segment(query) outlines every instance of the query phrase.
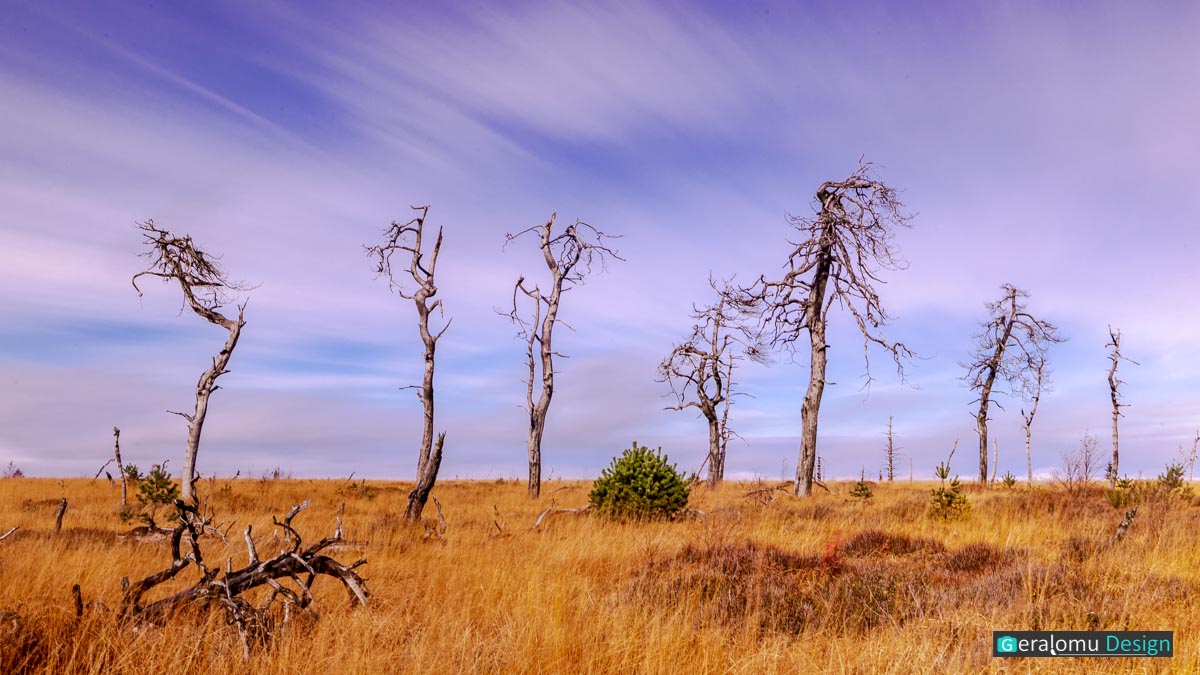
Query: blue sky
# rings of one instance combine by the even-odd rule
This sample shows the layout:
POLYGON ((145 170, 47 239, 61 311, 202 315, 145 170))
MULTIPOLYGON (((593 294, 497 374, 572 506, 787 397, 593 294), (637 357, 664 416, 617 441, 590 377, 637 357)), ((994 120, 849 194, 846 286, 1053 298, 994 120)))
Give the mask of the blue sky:
MULTIPOLYGON (((955 471, 972 476, 975 438, 961 366, 984 308, 1006 281, 1031 291, 1030 307, 1071 338, 1052 353, 1055 383, 1035 421, 1035 469, 1048 476, 1087 430, 1108 445, 1107 324, 1123 330, 1127 410, 1122 425, 1122 469, 1154 476, 1200 428, 1197 287, 1200 132, 1200 9, 1186 4, 862 3, 695 4, 433 3, 380 7, 365 3, 59 3, 8 3, 0 33, 0 453, 34 475, 90 475, 108 455, 113 424, 122 427, 125 454, 133 462, 181 461, 185 429, 166 409, 188 408, 197 377, 223 340, 222 331, 179 309, 178 290, 153 285, 140 300, 128 283, 143 263, 135 222, 151 218, 220 252, 231 275, 253 283, 242 342, 213 401, 198 464, 203 473, 260 473, 278 465, 304 476, 350 474, 402 479, 413 474, 420 406, 405 386, 419 379, 420 349, 412 307, 376 280, 361 247, 416 203, 431 204, 429 224, 446 229, 439 285, 453 325, 438 349, 439 428, 448 431, 443 477, 522 476, 524 471, 522 344, 495 310, 510 301, 514 279, 545 271, 529 245, 502 247, 505 234, 544 222, 552 211, 618 235, 623 258, 565 299, 560 380, 545 440, 545 474, 591 477, 632 440, 664 448, 684 469, 698 468, 705 448, 705 426, 688 413, 670 412, 654 366, 689 331, 691 303, 706 300, 708 273, 747 279, 779 271, 787 252, 787 214, 809 214, 818 184, 848 175, 865 156, 918 217, 896 240, 909 268, 890 275, 880 294, 896 319, 887 331, 921 353, 901 385, 881 354, 873 354, 876 383, 863 391, 861 345, 836 319, 820 451, 832 475, 878 471, 888 415, 917 476, 927 476, 958 437, 955 471)), ((793 473, 807 366, 782 359, 772 367, 745 366, 732 422, 747 442, 731 446, 727 476, 772 478, 793 473)), ((1004 471, 1025 474, 1018 402, 1007 402, 994 421, 1004 471)))

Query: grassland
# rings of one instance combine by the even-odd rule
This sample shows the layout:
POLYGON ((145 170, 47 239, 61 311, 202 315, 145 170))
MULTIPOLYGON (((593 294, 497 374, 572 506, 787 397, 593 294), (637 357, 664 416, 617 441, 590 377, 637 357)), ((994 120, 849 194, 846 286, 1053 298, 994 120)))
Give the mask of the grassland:
MULTIPOLYGON (((731 483, 716 491, 696 487, 691 504, 705 515, 672 523, 610 523, 585 515, 555 514, 536 532, 530 526, 552 498, 566 507, 586 502, 587 483, 546 484, 541 502, 527 500, 523 485, 510 481, 442 482, 435 491, 448 519, 444 541, 400 522, 407 486, 398 483, 291 480, 206 480, 202 489, 221 524, 233 524, 228 544, 206 537, 207 560, 246 562, 240 531, 253 523, 262 555, 273 554, 271 519, 302 500, 313 500, 294 525, 309 540, 329 535, 343 503, 346 537, 355 544, 334 554, 345 562, 366 556, 370 606, 356 609, 335 579, 320 579, 314 589, 320 620, 291 622, 243 662, 241 642, 219 613, 182 615, 163 627, 123 624, 115 618, 123 575, 135 579, 166 567, 171 557, 166 543, 141 543, 116 537, 131 527, 117 519, 119 489, 102 480, 0 479, 0 533, 17 524, 22 528, 0 544, 0 613, 0 670, 66 673, 228 672, 232 673, 691 672, 961 673, 980 672, 1200 672, 1200 509, 1176 497, 1145 502, 1123 542, 1111 544, 1120 515, 1098 487, 1069 494, 1056 487, 969 489, 973 512, 963 520, 943 523, 926 517, 930 484, 877 484, 869 504, 850 498, 847 484, 804 501, 782 496, 766 505, 744 495, 754 486, 731 483), (1174 629, 1178 651, 1173 659, 1007 660, 991 658, 992 629, 1174 629), (70 501, 61 532, 54 533, 54 515, 60 496, 70 501), (69 589, 79 583, 87 607, 77 617, 69 589)), ((198 575, 190 568, 154 595, 193 583, 198 575)))

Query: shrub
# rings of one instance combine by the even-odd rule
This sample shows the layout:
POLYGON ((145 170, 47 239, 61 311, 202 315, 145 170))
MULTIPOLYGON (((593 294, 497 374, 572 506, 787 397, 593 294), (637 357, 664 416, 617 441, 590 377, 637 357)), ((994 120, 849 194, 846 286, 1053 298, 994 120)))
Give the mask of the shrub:
POLYGON ((850 495, 855 498, 864 502, 869 501, 873 496, 873 492, 870 486, 865 480, 865 471, 860 475, 860 479, 854 486, 850 492, 850 495))
POLYGON ((1182 464, 1178 463, 1173 463, 1166 466, 1165 471, 1157 477, 1159 484, 1165 489, 1169 491, 1173 491, 1183 487, 1184 483, 1184 468, 1182 464))
POLYGON ((1175 462, 1166 466, 1165 472, 1157 477, 1158 483, 1161 489, 1169 494, 1175 495, 1186 501, 1191 501, 1195 495, 1193 488, 1185 480, 1185 468, 1181 462, 1175 462))
POLYGON ((133 464, 126 464, 123 468, 127 481, 135 483, 140 482, 144 477, 137 466, 133 464))
POLYGON ((1017 479, 1009 470, 1002 478, 1002 483, 1006 489, 1013 489, 1017 483, 1017 479))
POLYGON ((1127 477, 1116 479, 1113 487, 1107 491, 1106 496, 1111 505, 1118 510, 1123 510, 1133 505, 1140 503, 1143 490, 1138 489, 1132 480, 1127 477))
POLYGON ((151 471, 144 476, 138 487, 137 499, 142 505, 152 507, 172 504, 180 495, 179 488, 171 479, 170 473, 165 469, 165 462, 160 465, 154 465, 151 471))
POLYGON ((6 479, 13 478, 23 478, 24 474, 22 470, 11 460, 3 470, 0 470, 0 478, 6 479))
POLYGON ((604 470, 593 486, 589 498, 592 508, 602 515, 617 519, 646 519, 675 517, 687 506, 689 490, 687 482, 661 452, 661 447, 655 452, 644 446, 638 446, 635 440, 631 448, 627 449, 604 470))
POLYGON ((947 485, 950 468, 949 463, 940 463, 935 471, 942 484, 931 490, 931 500, 928 511, 930 517, 939 520, 954 520, 967 515, 971 510, 971 505, 966 495, 962 493, 962 486, 956 475, 947 485))

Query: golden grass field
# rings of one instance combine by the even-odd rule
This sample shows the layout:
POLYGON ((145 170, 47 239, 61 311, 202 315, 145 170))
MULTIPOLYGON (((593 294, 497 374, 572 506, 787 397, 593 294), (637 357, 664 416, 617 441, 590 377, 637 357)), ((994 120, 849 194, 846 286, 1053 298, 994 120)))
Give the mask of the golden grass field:
MULTIPOLYGON (((879 483, 869 504, 857 503, 844 483, 804 501, 783 496, 765 505, 743 495, 755 486, 732 483, 713 491, 697 485, 690 504, 706 515, 679 522, 615 523, 584 515, 556 514, 536 532, 530 527, 552 498, 562 507, 586 504, 588 482, 549 482, 538 502, 527 499, 524 484, 512 481, 440 481, 435 490, 448 520, 444 542, 400 522, 407 485, 369 481, 365 488, 331 480, 204 480, 201 489, 222 526, 235 520, 227 546, 214 536, 203 539, 209 564, 247 562, 241 532, 252 523, 263 558, 278 551, 270 520, 306 498, 313 502, 293 523, 308 542, 332 533, 338 508, 344 503, 345 536, 358 544, 331 554, 346 564, 364 556, 370 606, 353 607, 339 581, 322 576, 313 587, 319 621, 291 621, 244 661, 239 637, 220 612, 182 614, 162 627, 117 622, 122 575, 135 580, 170 564, 169 544, 120 540, 119 491, 104 480, 0 479, 0 534, 17 524, 21 529, 0 544, 0 613, 0 639, 0 670, 64 673, 462 673, 466 672, 541 673, 743 673, 1200 672, 1200 508, 1177 498, 1144 503, 1124 542, 1110 544, 1120 516, 1098 486, 1072 495, 1054 486, 968 489, 974 511, 962 521, 944 523, 926 517, 930 483, 879 483), (1175 630, 1177 655, 1169 659, 992 659, 992 629, 1086 629, 1175 630), (54 513, 60 496, 70 500, 61 533, 54 533, 54 513), (78 582, 87 608, 77 618, 70 588, 78 582)), ((199 572, 192 568, 148 594, 157 597, 195 582, 199 572)))

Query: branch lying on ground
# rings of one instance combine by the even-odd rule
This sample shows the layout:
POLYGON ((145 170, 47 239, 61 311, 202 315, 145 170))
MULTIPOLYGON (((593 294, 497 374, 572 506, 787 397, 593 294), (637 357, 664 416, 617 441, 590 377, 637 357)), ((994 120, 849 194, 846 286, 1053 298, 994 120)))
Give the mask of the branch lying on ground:
POLYGON ((205 565, 199 541, 203 534, 211 531, 211 518, 204 518, 195 507, 176 499, 179 523, 171 532, 170 544, 172 560, 168 567, 131 584, 127 577, 121 580, 123 592, 120 611, 121 618, 161 624, 183 608, 220 606, 225 610, 229 624, 237 626, 243 645, 243 654, 247 659, 252 644, 265 642, 271 635, 271 626, 276 622, 267 616, 277 599, 283 611, 282 623, 288 622, 294 608, 316 617, 316 612, 309 607, 313 599, 310 590, 318 575, 334 577, 344 585, 351 601, 366 606, 368 594, 364 581, 355 570, 367 561, 362 559, 346 566, 320 552, 343 539, 340 517, 335 532, 302 550, 303 540, 291 524, 297 514, 309 505, 308 501, 292 507, 282 520, 273 519, 274 524, 285 531, 285 540, 291 540, 290 548, 267 560, 259 560, 250 525, 244 532, 249 562, 241 569, 233 570, 228 565, 224 574, 205 565), (176 576, 190 565, 195 565, 202 574, 193 586, 145 605, 141 602, 145 593, 176 576), (251 589, 264 585, 272 587, 272 593, 261 606, 255 607, 240 596, 251 589), (279 579, 292 580, 292 587, 279 583, 279 579), (190 550, 185 554, 181 549, 185 542, 190 550))
POLYGON ((557 508, 553 499, 548 508, 541 513, 531 528, 533 531, 537 531, 542 524, 549 516, 560 513, 565 513, 577 515, 587 512, 591 509, 591 504, 575 508, 557 508))

